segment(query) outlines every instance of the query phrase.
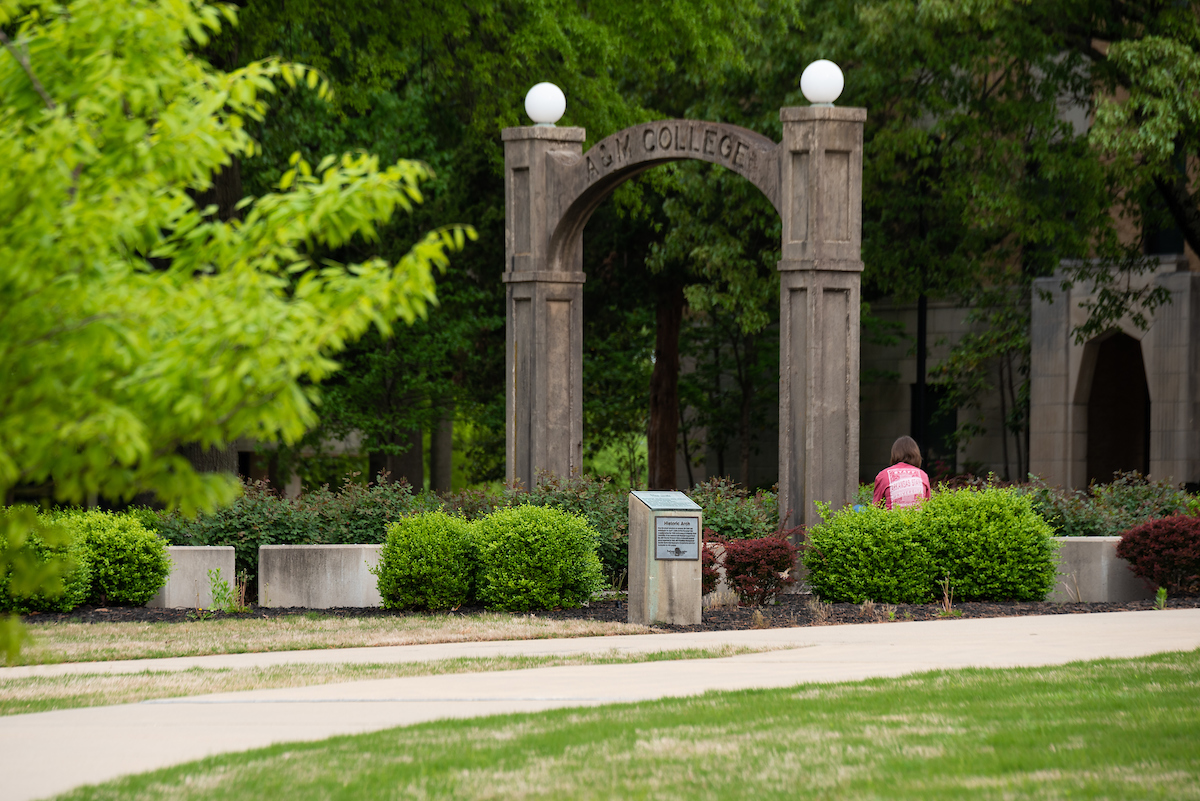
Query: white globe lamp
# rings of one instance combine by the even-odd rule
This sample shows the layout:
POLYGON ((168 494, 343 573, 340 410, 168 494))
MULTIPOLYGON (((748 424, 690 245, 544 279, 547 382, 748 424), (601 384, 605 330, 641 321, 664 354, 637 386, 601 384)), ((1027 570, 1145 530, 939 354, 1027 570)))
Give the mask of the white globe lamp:
POLYGON ((536 125, 553 127, 556 122, 563 116, 566 106, 565 96, 561 89, 553 83, 542 82, 535 85, 530 89, 525 98, 525 108, 526 112, 536 125))
POLYGON ((800 81, 800 88, 806 99, 814 106, 832 106, 834 101, 840 96, 844 87, 844 79, 843 74, 839 67, 831 61, 824 59, 811 62, 803 71, 800 81))

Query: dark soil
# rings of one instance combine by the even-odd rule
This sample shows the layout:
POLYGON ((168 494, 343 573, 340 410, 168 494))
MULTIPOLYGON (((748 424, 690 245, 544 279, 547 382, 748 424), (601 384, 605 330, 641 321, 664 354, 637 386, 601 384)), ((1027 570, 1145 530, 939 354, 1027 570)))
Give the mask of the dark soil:
MULTIPOLYGON (((850 603, 814 604, 810 595, 794 594, 781 596, 777 603, 757 609, 746 607, 704 610, 702 624, 694 626, 661 625, 657 628, 668 631, 716 631, 911 620, 929 620, 944 617, 941 605, 876 604, 872 607, 850 603)), ((1126 603, 974 602, 955 603, 953 617, 976 618, 1095 613, 1150 610, 1154 608, 1153 600, 1126 603)), ((193 609, 164 609, 81 606, 69 613, 41 613, 22 616, 25 623, 39 625, 66 622, 100 623, 111 622, 182 622, 196 619, 202 615, 193 609)), ((402 617, 412 612, 372 608, 338 608, 315 610, 299 608, 268 608, 253 606, 246 613, 203 612, 205 619, 240 618, 271 618, 309 614, 331 617, 402 617)), ((627 621, 628 609, 621 600, 602 600, 578 609, 538 611, 532 614, 540 618, 627 621)), ((1200 608, 1200 597, 1187 597, 1167 600, 1167 608, 1200 608)), ((463 607, 455 611, 434 613, 460 615, 476 613, 483 609, 463 607)))

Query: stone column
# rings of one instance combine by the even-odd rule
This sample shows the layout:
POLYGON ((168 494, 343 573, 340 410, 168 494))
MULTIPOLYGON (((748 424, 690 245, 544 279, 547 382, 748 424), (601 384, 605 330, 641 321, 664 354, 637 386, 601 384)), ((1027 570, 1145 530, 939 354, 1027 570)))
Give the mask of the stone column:
POLYGON ((1062 289, 1060 276, 1034 280, 1031 315, 1030 410, 1030 449, 1029 470, 1053 485, 1070 486, 1072 447, 1072 420, 1070 354, 1071 350, 1070 291, 1062 289))
POLYGON ((1156 309, 1153 322, 1145 342, 1152 338, 1152 347, 1144 353, 1151 398, 1150 476, 1155 479, 1194 484, 1200 481, 1200 274, 1183 270, 1158 275, 1154 282, 1171 292, 1171 302, 1156 309))
POLYGON ((858 483, 859 455, 859 397, 862 162, 865 109, 813 106, 780 109, 784 132, 779 156, 782 239, 780 270, 781 335, 779 508, 781 516, 791 511, 788 526, 820 522, 814 502, 826 502, 837 508, 853 499, 858 483))
POLYGON ((540 469, 564 476, 582 469, 582 285, 584 281, 581 245, 569 253, 565 263, 552 264, 550 250, 551 227, 558 218, 559 193, 552 158, 580 158, 585 134, 582 128, 543 126, 504 128, 506 217, 505 236, 506 272, 506 445, 507 481, 532 486, 540 469))

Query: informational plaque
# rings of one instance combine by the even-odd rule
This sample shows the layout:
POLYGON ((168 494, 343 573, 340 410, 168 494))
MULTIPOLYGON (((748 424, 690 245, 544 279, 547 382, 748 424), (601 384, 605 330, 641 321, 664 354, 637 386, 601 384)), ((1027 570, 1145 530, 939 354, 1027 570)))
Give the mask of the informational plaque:
POLYGON ((659 560, 698 560, 700 556, 700 518, 696 516, 654 516, 654 527, 656 554, 655 558, 659 560))
POLYGON ((682 625, 702 624, 702 598, 703 580, 701 558, 702 551, 703 509, 681 491, 639 490, 629 494, 629 571, 628 620, 632 623, 645 624, 658 622, 682 625))

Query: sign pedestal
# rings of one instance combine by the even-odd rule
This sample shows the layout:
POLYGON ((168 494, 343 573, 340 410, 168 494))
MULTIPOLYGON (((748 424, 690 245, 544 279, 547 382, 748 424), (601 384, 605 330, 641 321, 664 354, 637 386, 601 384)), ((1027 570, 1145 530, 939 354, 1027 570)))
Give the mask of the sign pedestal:
POLYGON ((656 622, 696 626, 701 623, 702 573, 700 556, 703 529, 701 508, 680 491, 633 491, 629 497, 629 531, 628 622, 648 624, 656 622))

